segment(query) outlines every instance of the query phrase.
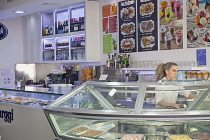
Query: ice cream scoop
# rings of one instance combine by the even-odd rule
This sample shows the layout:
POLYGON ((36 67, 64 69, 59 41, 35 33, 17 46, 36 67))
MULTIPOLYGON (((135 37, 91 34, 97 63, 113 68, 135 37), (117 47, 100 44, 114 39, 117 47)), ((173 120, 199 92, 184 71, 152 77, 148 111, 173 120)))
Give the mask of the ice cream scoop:
POLYGON ((160 31, 161 33, 166 32, 166 28, 165 25, 161 25, 160 31))
POLYGON ((200 24, 204 25, 202 26, 206 25, 207 21, 205 17, 202 17, 200 20, 200 24))
POLYGON ((206 17, 206 15, 207 15, 205 11, 202 11, 198 14, 202 17, 206 17))

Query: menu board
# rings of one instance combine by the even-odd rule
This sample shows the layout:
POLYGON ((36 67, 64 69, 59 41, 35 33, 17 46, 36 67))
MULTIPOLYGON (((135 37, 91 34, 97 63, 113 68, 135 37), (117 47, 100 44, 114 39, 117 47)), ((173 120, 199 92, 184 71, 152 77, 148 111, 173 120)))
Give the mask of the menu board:
POLYGON ((157 0, 138 0, 137 6, 138 10, 137 9, 138 21, 138 50, 139 52, 144 51, 151 51, 158 50, 158 25, 157 16, 158 18, 157 9, 157 0))
POLYGON ((159 12, 160 24, 160 28, 159 32, 160 38, 160 50, 182 49, 183 49, 183 0, 160 0, 159 12))
POLYGON ((210 27, 209 23, 210 13, 210 1, 208 0, 197 0, 191 1, 193 0, 187 0, 187 6, 186 10, 187 16, 187 47, 190 48, 209 47, 210 47, 210 27))
POLYGON ((117 26, 118 20, 117 8, 117 4, 116 2, 111 4, 103 6, 102 5, 102 10, 103 22, 102 20, 103 26, 103 52, 104 54, 109 53, 116 53, 117 51, 118 41, 117 43, 118 33, 118 24, 117 26))
POLYGON ((137 51, 136 42, 136 4, 135 0, 132 0, 128 1, 123 1, 118 3, 119 17, 119 52, 122 53, 128 53, 135 52, 137 51))

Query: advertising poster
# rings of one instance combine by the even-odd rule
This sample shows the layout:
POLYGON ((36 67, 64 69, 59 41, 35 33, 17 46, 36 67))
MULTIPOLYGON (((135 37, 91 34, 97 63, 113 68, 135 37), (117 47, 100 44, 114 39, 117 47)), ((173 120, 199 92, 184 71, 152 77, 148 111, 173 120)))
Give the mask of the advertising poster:
POLYGON ((136 4, 135 0, 131 0, 129 1, 123 1, 118 3, 119 19, 119 52, 122 53, 126 53, 137 52, 136 41, 136 4))
POLYGON ((196 50, 197 64, 197 66, 206 66, 207 63, 206 58, 206 49, 200 49, 196 50))
POLYGON ((210 27, 209 23, 210 13, 210 1, 208 0, 187 0, 187 9, 186 7, 187 13, 187 43, 188 43, 187 47, 190 48, 209 47, 210 47, 210 27))
POLYGON ((103 42, 104 46, 103 51, 104 54, 108 53, 117 52, 117 40, 118 30, 117 25, 118 21, 117 8, 117 4, 113 3, 113 4, 106 5, 102 7, 102 15, 103 17, 102 21, 103 27, 103 42))
POLYGON ((138 13, 138 50, 139 52, 144 51, 151 51, 158 50, 158 21, 157 21, 158 16, 157 11, 158 11, 157 6, 158 8, 157 1, 158 0, 138 0, 137 6, 138 10, 137 9, 138 13))
POLYGON ((159 34, 160 36, 160 50, 182 49, 183 49, 183 0, 160 0, 159 12, 160 24, 159 34))

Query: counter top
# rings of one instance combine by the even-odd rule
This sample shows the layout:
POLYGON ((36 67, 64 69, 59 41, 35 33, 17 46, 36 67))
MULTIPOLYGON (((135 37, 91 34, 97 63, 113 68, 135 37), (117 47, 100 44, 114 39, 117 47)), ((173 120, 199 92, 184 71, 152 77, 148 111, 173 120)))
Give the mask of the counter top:
POLYGON ((61 90, 62 91, 56 90, 50 90, 49 88, 45 88, 41 85, 29 85, 25 86, 25 87, 24 89, 20 89, 13 85, 0 85, 0 90, 8 90, 15 91, 30 92, 42 93, 51 94, 58 94, 62 95, 70 91, 63 91, 61 90))

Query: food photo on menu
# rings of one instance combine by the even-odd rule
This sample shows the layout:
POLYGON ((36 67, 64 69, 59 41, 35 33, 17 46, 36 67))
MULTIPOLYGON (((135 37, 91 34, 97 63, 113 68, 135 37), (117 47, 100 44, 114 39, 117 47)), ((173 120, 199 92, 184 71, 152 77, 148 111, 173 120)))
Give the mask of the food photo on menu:
POLYGON ((148 15, 153 13, 155 8, 154 3, 150 2, 148 3, 142 4, 140 7, 140 14, 141 16, 148 15))
POLYGON ((155 44, 155 38, 152 36, 143 36, 141 39, 141 47, 144 48, 152 48, 155 44))
POLYGON ((123 23, 121 26, 121 30, 120 30, 122 35, 129 35, 135 33, 135 24, 132 22, 128 23, 123 23))
POLYGON ((160 26, 159 30, 160 40, 160 50, 182 49, 183 49, 183 0, 160 0, 159 16, 160 20, 160 26))
POLYGON ((203 47, 210 47, 209 32, 210 28, 209 24, 210 12, 210 1, 208 0, 187 0, 187 9, 186 7, 187 13, 187 38, 188 48, 203 47))
POLYGON ((146 21, 142 21, 140 24, 140 31, 143 33, 148 32, 152 32, 154 29, 154 21, 152 20, 148 20, 146 21))
POLYGON ((132 38, 129 38, 121 40, 121 49, 127 51, 132 51, 132 50, 135 46, 135 40, 132 38))
POLYGON ((132 19, 135 15, 135 8, 132 6, 131 6, 127 8, 123 8, 120 12, 120 15, 121 19, 125 20, 130 19, 132 19))

